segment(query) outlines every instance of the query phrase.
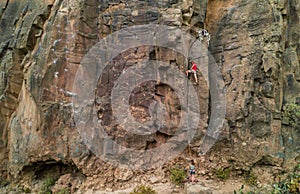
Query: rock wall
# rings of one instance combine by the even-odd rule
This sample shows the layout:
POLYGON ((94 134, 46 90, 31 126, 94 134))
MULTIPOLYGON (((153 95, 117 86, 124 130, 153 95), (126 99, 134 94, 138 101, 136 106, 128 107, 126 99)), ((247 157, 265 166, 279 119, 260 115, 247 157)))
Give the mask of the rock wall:
POLYGON ((299 8, 294 1, 242 1, 238 3, 231 1, 210 1, 208 5, 206 25, 212 36, 211 51, 221 66, 227 88, 227 106, 228 136, 225 140, 230 142, 226 158, 231 162, 235 163, 237 169, 246 167, 269 168, 265 166, 273 166, 291 168, 299 161, 298 149, 299 135, 299 126, 293 129, 282 122, 282 112, 287 102, 296 102, 299 97, 299 83, 296 78, 299 67, 299 8), (217 9, 219 14, 215 14, 217 9))
MULTIPOLYGON (((0 8, 0 43, 0 105, 0 171, 2 176, 14 180, 34 174, 41 177, 48 173, 48 168, 55 166, 57 178, 67 173, 80 174, 78 181, 94 182, 99 188, 108 187, 122 187, 125 181, 133 183, 142 180, 147 181, 151 174, 156 174, 159 182, 167 181, 166 175, 159 173, 164 170, 153 169, 143 173, 113 166, 101 160, 90 151, 76 129, 73 112, 73 84, 78 67, 90 48, 102 39, 119 30, 132 26, 152 23, 178 27, 196 38, 197 31, 203 28, 207 29, 211 35, 210 50, 221 70, 226 87, 227 96, 226 109, 226 121, 219 140, 208 154, 207 162, 202 165, 206 172, 217 168, 233 167, 236 171, 253 169, 258 172, 263 170, 273 176, 279 171, 292 168, 299 160, 299 126, 293 127, 283 122, 282 113, 287 102, 299 102, 300 73, 299 6, 297 0, 221 0, 196 1, 186 0, 141 1, 53 0, 0 0, 0 8)), ((98 118, 105 123, 107 133, 120 141, 122 145, 147 150, 163 144, 172 134, 173 127, 165 128, 146 138, 131 136, 118 127, 113 120, 109 102, 107 101, 117 75, 126 69, 125 65, 129 63, 133 65, 143 59, 161 60, 177 67, 184 73, 187 66, 187 60, 173 51, 158 47, 147 46, 134 49, 129 49, 118 56, 108 65, 113 68, 99 80, 96 101, 98 118)), ((131 110, 136 119, 144 123, 150 116, 148 111, 152 102, 156 101, 166 105, 169 116, 167 120, 168 126, 177 125, 179 112, 178 101, 170 87, 159 83, 151 82, 135 88, 130 99, 131 110)), ((202 137, 208 124, 209 108, 209 89, 203 77, 199 75, 201 84, 194 87, 200 98, 201 118, 197 133, 198 137, 180 157, 178 162, 186 163, 185 157, 192 157, 199 161, 197 154, 202 137)))

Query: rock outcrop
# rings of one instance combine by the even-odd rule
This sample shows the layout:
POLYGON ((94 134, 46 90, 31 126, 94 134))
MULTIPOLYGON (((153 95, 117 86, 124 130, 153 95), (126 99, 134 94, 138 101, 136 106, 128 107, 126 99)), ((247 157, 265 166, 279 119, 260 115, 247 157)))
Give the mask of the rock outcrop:
POLYGON ((299 126, 293 129, 282 122, 283 113, 286 103, 296 102, 299 97, 299 84, 296 80, 299 63, 299 9, 296 2, 290 1, 245 1, 241 4, 231 1, 220 2, 216 1, 211 1, 207 11, 206 25, 212 35, 211 51, 221 66, 227 88, 227 115, 229 138, 225 140, 231 141, 227 154, 227 159, 234 163, 238 160, 236 167, 256 167, 261 168, 265 165, 290 168, 294 166, 298 156, 299 126), (209 20, 215 17, 219 24, 215 25, 215 20, 209 20), (215 8, 219 9, 219 14, 215 14, 215 8))
MULTIPOLYGON (((270 179, 262 178, 261 182, 271 182, 279 172, 292 170, 300 158, 300 134, 299 125, 292 125, 284 120, 284 112, 288 103, 300 103, 300 10, 298 0, 204 0, 200 1, 184 0, 143 1, 101 0, 0 0, 0 154, 0 165, 1 181, 7 180, 31 187, 35 180, 45 180, 50 173, 57 182, 56 188, 67 185, 72 193, 78 190, 111 188, 116 189, 123 189, 133 184, 168 182, 168 165, 187 165, 187 158, 194 158, 205 176, 216 169, 229 168, 239 174, 250 171, 259 174, 266 174, 270 179), (185 102, 190 97, 182 98, 173 87, 177 84, 183 84, 189 55, 200 64, 208 64, 213 63, 205 50, 206 46, 215 60, 224 81, 226 94, 226 114, 221 134, 211 150, 205 155, 205 159, 199 157, 198 153, 211 116, 211 99, 207 77, 212 76, 203 69, 199 71, 199 85, 190 84, 190 90, 182 89, 188 97, 193 89, 196 93, 200 108, 196 110, 185 102), (151 126, 157 126, 151 134, 143 135, 132 134, 121 125, 113 110, 123 110, 124 103, 112 103, 111 95, 118 86, 125 82, 118 80, 123 73, 140 65, 144 60, 153 61, 161 61, 160 71, 152 73, 158 79, 139 83, 131 92, 129 97, 119 92, 117 96, 121 100, 128 99, 130 113, 139 124, 134 126, 139 130, 154 117, 157 121, 164 114, 164 124, 156 123, 151 126), (117 149, 108 143, 108 138, 127 148, 140 151, 155 150, 170 141, 170 146, 144 160, 159 162, 168 155, 169 151, 184 148, 182 153, 159 168, 147 166, 147 170, 126 168, 127 158, 117 158, 121 163, 114 165, 99 156, 117 149), (172 36, 164 37, 159 41, 159 32, 143 31, 136 31, 138 38, 147 40, 148 34, 153 34, 155 44, 123 49, 107 63, 103 63, 103 57, 108 60, 112 51, 127 45, 134 45, 134 40, 129 38, 130 42, 118 45, 128 34, 118 34, 122 30, 132 27, 157 24, 180 29, 172 36), (183 115, 189 113, 196 116, 196 131, 192 142, 182 141, 181 130, 194 121, 187 121, 187 125, 182 125, 183 115), (210 44, 196 47, 205 51, 189 53, 200 29, 206 29, 210 34, 210 44), (103 126, 106 136, 101 136, 96 126, 80 128, 83 124, 76 118, 77 113, 95 117, 98 124, 103 126), (103 70, 104 73, 95 80, 95 90, 86 92, 89 77, 80 77, 80 89, 74 86, 80 75, 90 75, 98 73, 103 70), (85 58, 103 40, 112 40, 104 54, 97 50, 89 60, 85 58), (167 72, 173 68, 179 69, 179 76, 169 73, 169 78, 174 85, 168 85, 159 81, 165 78, 160 72, 167 72), (89 96, 91 92, 95 99, 74 103, 78 94, 89 96), (90 72, 81 71, 84 65, 93 67, 91 59, 100 63, 90 72), (159 44, 165 41, 173 45, 164 47, 159 44), (189 38, 186 43, 182 33, 186 33, 189 38), (94 150, 101 147, 101 155, 94 150), (78 109, 83 107, 93 107, 86 110, 78 109), (91 141, 85 140, 89 136, 93 137, 91 141), (107 38, 117 34, 115 39, 107 38), (175 51, 179 46, 182 52, 175 51), (176 135, 181 138, 172 139, 176 135)), ((135 165, 144 166, 139 161, 144 155, 137 155, 133 152, 135 165)), ((130 76, 123 79, 130 80, 130 76)))

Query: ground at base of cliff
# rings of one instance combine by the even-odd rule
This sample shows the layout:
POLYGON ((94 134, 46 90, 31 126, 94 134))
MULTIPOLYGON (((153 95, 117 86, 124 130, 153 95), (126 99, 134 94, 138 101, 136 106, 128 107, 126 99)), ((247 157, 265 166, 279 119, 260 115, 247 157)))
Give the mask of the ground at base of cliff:
MULTIPOLYGON (((270 185, 258 185, 259 188, 250 186, 246 184, 242 179, 228 179, 225 181, 214 179, 207 179, 201 176, 197 183, 193 184, 189 182, 185 183, 182 187, 169 183, 169 182, 150 185, 151 188, 157 192, 157 194, 172 194, 176 193, 181 194, 234 194, 234 191, 241 193, 240 191, 247 193, 251 191, 255 191, 259 190, 258 194, 259 193, 270 193, 270 189, 272 189, 270 185)), ((111 188, 107 188, 102 190, 96 189, 95 188, 83 189, 79 187, 78 190, 72 192, 68 189, 55 190, 55 185, 49 186, 51 185, 50 181, 47 186, 41 182, 37 182, 32 188, 22 186, 18 184, 12 184, 2 185, 0 188, 0 194, 24 194, 28 193, 39 194, 52 194, 50 193, 58 194, 69 194, 73 193, 78 194, 129 194, 133 191, 134 187, 129 188, 121 190, 115 190, 111 188)))
MULTIPOLYGON (((176 193, 181 194, 234 194, 234 190, 238 193, 249 193, 257 190, 258 189, 262 191, 257 193, 268 193, 272 187, 269 185, 260 185, 260 188, 253 188, 252 186, 246 185, 243 181, 239 180, 234 180, 230 179, 225 181, 213 180, 199 180, 199 182, 194 184, 190 183, 185 183, 184 187, 175 186, 170 183, 163 183, 165 184, 159 183, 150 187, 159 194, 172 194, 176 193)), ((88 190, 84 192, 77 192, 77 194, 130 194, 133 190, 133 188, 130 188, 122 190, 115 190, 109 189, 105 190, 98 190, 94 191, 92 190, 88 190)))

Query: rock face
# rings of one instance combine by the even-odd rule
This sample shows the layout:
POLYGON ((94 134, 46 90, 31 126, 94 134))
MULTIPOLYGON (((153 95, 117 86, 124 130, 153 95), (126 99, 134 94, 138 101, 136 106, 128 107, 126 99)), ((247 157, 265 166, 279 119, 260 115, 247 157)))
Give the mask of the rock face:
POLYGON ((227 87, 227 115, 229 138, 233 146, 229 146, 230 153, 228 157, 237 162, 237 167, 254 166, 264 168, 262 164, 267 164, 273 166, 279 166, 292 167, 291 163, 298 155, 299 130, 287 126, 282 123, 282 111, 287 103, 296 101, 299 96, 299 82, 296 81, 296 75, 299 68, 299 28, 294 26, 299 26, 299 9, 296 2, 290 1, 245 1, 240 4, 233 4, 233 1, 220 2, 216 1, 211 1, 209 7, 213 10, 207 10, 206 25, 212 35, 211 51, 221 66, 227 87), (220 7, 219 15, 212 11, 217 7, 220 7), (218 18, 218 25, 215 24, 210 18, 218 18), (291 138, 294 141, 289 142, 287 138, 291 138), (242 146, 244 142, 248 146, 242 146))
MULTIPOLYGON (((0 170, 2 179, 16 181, 46 178, 48 173, 54 175, 54 179, 67 186, 64 177, 77 186, 71 186, 73 192, 81 185, 81 189, 122 188, 127 183, 148 182, 154 173, 157 181, 166 181, 165 169, 159 171, 149 168, 145 171, 122 168, 127 158, 118 158, 118 162, 124 159, 124 163, 113 165, 102 159, 93 149, 98 146, 107 154, 111 150, 117 150, 107 143, 103 145, 109 138, 121 145, 132 150, 154 150, 171 141, 170 146, 148 158, 149 161, 159 161, 171 150, 182 148, 183 143, 179 131, 184 113, 190 111, 192 115, 199 115, 195 137, 178 159, 170 162, 185 164, 186 160, 180 158, 191 157, 200 162, 197 154, 209 122, 211 104, 205 70, 198 74, 200 85, 192 85, 199 101, 200 110, 189 109, 184 102, 187 98, 183 98, 170 86, 159 81, 164 79, 162 74, 155 74, 157 80, 138 83, 131 92, 129 97, 118 93, 121 100, 128 98, 129 112, 139 124, 136 128, 142 127, 153 118, 164 115, 164 125, 156 123, 154 131, 148 135, 136 135, 122 127, 114 112, 113 105, 122 111, 125 104, 119 103, 112 104, 111 96, 122 73, 135 67, 145 60, 152 60, 165 62, 159 68, 166 72, 174 66, 182 73, 181 77, 168 74, 173 83, 181 83, 188 65, 186 58, 203 52, 189 54, 192 38, 185 42, 180 35, 169 36, 153 45, 144 45, 123 50, 105 65, 102 60, 105 53, 95 53, 92 59, 101 61, 94 72, 80 72, 85 57, 98 42, 126 28, 140 25, 159 24, 173 27, 196 38, 199 30, 206 28, 211 35, 209 50, 219 66, 226 89, 226 117, 219 139, 207 155, 210 160, 201 167, 223 168, 228 167, 238 171, 247 171, 252 168, 255 173, 268 172, 272 177, 281 169, 291 170, 299 160, 300 127, 282 121, 286 104, 293 102, 300 103, 300 37, 300 10, 298 0, 205 0, 201 1, 183 0, 144 1, 50 0, 0 0, 0 110, 0 170), (89 127, 78 129, 82 125, 76 118, 77 111, 82 115, 94 116, 99 124, 103 126, 107 136, 99 136, 97 130, 91 132, 89 127), (104 69, 104 73, 96 80, 95 88, 85 93, 89 77, 82 77, 81 90, 74 91, 74 84, 80 75, 91 75, 104 69), (88 96, 91 92, 95 99, 87 99, 80 104, 73 104, 79 93, 88 96), (82 130, 93 137, 93 146, 87 145, 82 130), (95 113, 79 110, 79 108, 93 106, 95 113), (157 45, 165 40, 173 46, 165 47, 157 45), (182 48, 182 53, 169 48, 182 48), (173 140, 174 134, 179 134, 180 138, 173 140)), ((204 51, 204 55, 194 60, 199 64, 208 64, 208 55, 204 51)), ((117 43, 124 37, 120 36, 113 40, 111 51, 123 47, 117 43)), ((145 40, 152 31, 140 32, 145 40)), ((138 164, 142 155, 134 155, 138 164)), ((135 43, 132 39, 124 46, 135 43)), ((183 90, 188 97, 190 91, 183 90)), ((153 32, 154 39, 159 37, 153 32)))

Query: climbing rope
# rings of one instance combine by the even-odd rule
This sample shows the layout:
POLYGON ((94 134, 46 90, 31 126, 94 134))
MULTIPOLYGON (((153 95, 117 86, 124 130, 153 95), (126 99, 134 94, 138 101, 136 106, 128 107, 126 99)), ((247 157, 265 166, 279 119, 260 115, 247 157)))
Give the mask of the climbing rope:
MULTIPOLYGON (((187 69, 190 69, 189 64, 190 66, 191 61, 197 59, 204 57, 204 56, 197 57, 195 58, 191 58, 191 52, 190 54, 191 49, 197 40, 200 40, 200 42, 206 41, 207 42, 207 46, 209 45, 210 37, 209 33, 204 29, 199 31, 198 32, 198 38, 195 39, 190 46, 188 50, 188 59, 187 63, 188 67, 187 69)), ((188 79, 186 83, 187 91, 187 96, 186 100, 188 109, 187 111, 189 112, 189 88, 188 79)), ((188 154, 191 158, 192 152, 190 144, 192 142, 188 142, 188 154)), ((189 126, 190 121, 189 119, 191 118, 188 118, 187 122, 187 126, 189 126)))

